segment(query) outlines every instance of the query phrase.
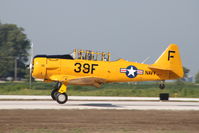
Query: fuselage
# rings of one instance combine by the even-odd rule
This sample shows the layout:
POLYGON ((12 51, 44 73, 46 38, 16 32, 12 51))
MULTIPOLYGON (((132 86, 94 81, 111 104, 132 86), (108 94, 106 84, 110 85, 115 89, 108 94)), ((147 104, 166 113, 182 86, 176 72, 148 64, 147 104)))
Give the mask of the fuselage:
POLYGON ((39 79, 43 79, 47 81, 50 81, 50 77, 54 75, 65 75, 77 77, 96 77, 104 79, 108 82, 120 82, 141 81, 146 81, 161 80, 172 79, 172 73, 164 71, 164 72, 160 70, 155 70, 150 69, 148 64, 143 64, 134 62, 130 62, 122 59, 115 61, 95 61, 91 60, 73 59, 61 59, 53 58, 39 57, 35 57, 33 61, 33 67, 32 76, 35 78, 39 79))

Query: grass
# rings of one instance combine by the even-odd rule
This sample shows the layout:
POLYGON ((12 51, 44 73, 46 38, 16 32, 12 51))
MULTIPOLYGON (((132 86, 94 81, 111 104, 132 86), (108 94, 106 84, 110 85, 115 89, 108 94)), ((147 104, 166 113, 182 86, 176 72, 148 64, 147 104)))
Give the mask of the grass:
MULTIPOLYGON (((175 97, 189 97, 198 98, 199 96, 199 86, 191 83, 166 83, 166 89, 162 90, 159 89, 157 83, 140 84, 134 85, 136 84, 118 83, 113 83, 109 84, 106 84, 99 88, 83 86, 69 86, 68 94, 70 95, 77 96, 127 96, 148 97, 155 97, 159 96, 160 93, 170 93, 170 96, 175 97)), ((30 89, 28 83, 15 83, 9 82, 7 83, 1 83, 0 86, 0 95, 50 95, 51 91, 54 87, 56 83, 51 83, 35 82, 32 84, 32 88, 30 89)))
POLYGON ((195 97, 195 98, 199 97, 199 86, 197 86, 193 84, 186 84, 182 86, 180 86, 173 84, 170 83, 169 85, 168 83, 166 89, 162 90, 159 89, 157 84, 143 84, 137 85, 119 84, 108 84, 98 89, 92 88, 94 89, 90 89, 93 87, 81 87, 74 89, 74 88, 69 91, 70 94, 73 95, 78 95, 82 96, 86 95, 90 96, 94 95, 95 96, 128 96, 147 97, 155 97, 159 96, 160 93, 171 93, 169 94, 173 97, 195 97))

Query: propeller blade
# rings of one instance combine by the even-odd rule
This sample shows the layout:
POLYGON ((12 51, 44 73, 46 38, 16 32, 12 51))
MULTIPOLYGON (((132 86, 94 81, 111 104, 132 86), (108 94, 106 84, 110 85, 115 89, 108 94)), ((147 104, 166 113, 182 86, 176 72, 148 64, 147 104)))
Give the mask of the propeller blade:
POLYGON ((33 43, 31 43, 31 49, 30 53, 30 57, 29 61, 30 59, 29 70, 29 87, 31 90, 32 86, 32 66, 33 68, 32 64, 33 52, 33 43))

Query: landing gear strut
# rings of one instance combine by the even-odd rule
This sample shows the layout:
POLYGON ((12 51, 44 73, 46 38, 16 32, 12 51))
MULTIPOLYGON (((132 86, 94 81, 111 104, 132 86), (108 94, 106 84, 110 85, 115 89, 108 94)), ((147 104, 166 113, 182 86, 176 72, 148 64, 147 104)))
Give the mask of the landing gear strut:
POLYGON ((58 81, 54 89, 52 90, 51 95, 52 99, 55 100, 56 100, 56 97, 58 93, 59 88, 61 87, 61 83, 59 82, 58 81))
POLYGON ((165 87, 165 83, 164 85, 165 81, 161 81, 160 85, 159 86, 160 89, 164 89, 165 87))
POLYGON ((67 102, 68 100, 68 95, 66 94, 67 90, 67 88, 66 84, 58 82, 56 85, 56 87, 52 90, 51 95, 52 99, 57 101, 59 104, 63 104, 67 102))

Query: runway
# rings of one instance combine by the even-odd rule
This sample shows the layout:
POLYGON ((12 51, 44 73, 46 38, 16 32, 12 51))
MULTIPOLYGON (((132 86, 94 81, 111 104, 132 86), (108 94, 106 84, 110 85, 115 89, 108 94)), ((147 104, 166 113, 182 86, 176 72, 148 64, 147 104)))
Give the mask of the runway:
MULTIPOLYGON (((159 101, 159 97, 118 97, 102 96, 69 96, 69 100, 76 101, 159 101)), ((51 96, 47 96, 25 95, 0 95, 0 100, 50 100, 52 99, 51 96)), ((170 96, 169 101, 182 101, 191 102, 196 101, 194 102, 199 102, 199 98, 175 98, 171 97, 170 96)))
POLYGON ((72 109, 76 109, 80 110, 87 109, 112 110, 110 109, 117 110, 199 110, 199 103, 197 102, 169 102, 149 101, 69 101, 65 104, 61 105, 59 104, 55 101, 41 101, 35 100, 37 101, 0 101, 0 109, 47 109, 68 109, 68 110, 72 109))

